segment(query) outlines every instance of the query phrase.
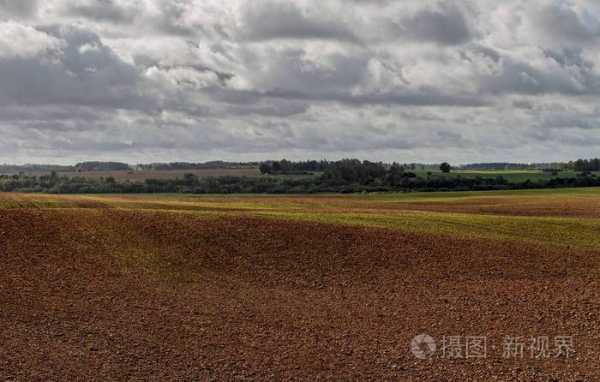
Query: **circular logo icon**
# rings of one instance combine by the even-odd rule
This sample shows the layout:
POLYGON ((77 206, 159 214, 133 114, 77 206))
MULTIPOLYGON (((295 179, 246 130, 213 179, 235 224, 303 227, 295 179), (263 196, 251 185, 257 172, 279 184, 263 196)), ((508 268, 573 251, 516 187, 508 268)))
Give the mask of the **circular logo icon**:
POLYGON ((416 358, 424 360, 432 357, 435 352, 437 348, 434 338, 426 334, 420 334, 413 338, 410 345, 410 349, 412 353, 416 358))

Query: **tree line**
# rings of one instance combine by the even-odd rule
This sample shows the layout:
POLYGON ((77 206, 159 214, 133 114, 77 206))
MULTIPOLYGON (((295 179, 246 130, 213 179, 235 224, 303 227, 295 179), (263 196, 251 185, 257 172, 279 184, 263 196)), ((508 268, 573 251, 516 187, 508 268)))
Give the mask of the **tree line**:
MULTIPOLYGON (((56 172, 47 175, 37 176, 27 174, 7 175, 0 176, 0 191, 13 192, 82 193, 195 193, 199 194, 214 193, 345 193, 401 191, 448 191, 493 190, 565 187, 581 187, 600 186, 600 178, 588 172, 583 172, 571 177, 561 177, 545 178, 533 181, 510 182, 502 176, 488 177, 464 177, 459 174, 451 176, 428 173, 418 174, 411 170, 411 166, 406 166, 396 163, 388 164, 350 159, 332 162, 291 165, 283 168, 299 171, 306 169, 319 169, 318 174, 311 176, 266 176, 244 177, 223 176, 219 177, 199 177, 190 173, 178 179, 148 179, 142 182, 124 181, 116 181, 113 177, 95 178, 78 176, 74 177, 61 176, 56 172)), ((442 172, 451 171, 450 164, 444 163, 438 166, 442 172)))
POLYGON ((213 169, 232 169, 255 168, 258 166, 258 162, 236 162, 214 161, 201 163, 181 162, 158 163, 140 164, 134 166, 137 170, 152 171, 190 170, 213 169))
POLYGON ((262 174, 281 175, 312 174, 310 173, 322 172, 329 168, 333 162, 330 162, 326 160, 316 161, 317 160, 299 161, 295 162, 284 159, 279 161, 265 161, 260 164, 259 169, 262 174))
MULTIPOLYGON (((259 169, 262 174, 279 175, 302 175, 318 173, 326 173, 328 178, 335 178, 337 173, 344 173, 347 175, 353 173, 358 174, 368 172, 377 176, 393 167, 393 171, 403 171, 406 169, 415 170, 417 166, 416 164, 401 165, 397 163, 390 164, 379 162, 361 161, 357 159, 345 159, 338 161, 330 161, 324 160, 318 161, 314 160, 302 161, 291 161, 284 159, 279 161, 265 161, 260 164, 259 169)), ((439 167, 442 172, 450 172, 450 164, 444 162, 439 167)), ((427 166, 421 165, 422 169, 427 166)))
POLYGON ((572 162, 572 166, 575 171, 587 172, 600 171, 600 159, 596 158, 592 159, 580 159, 574 162, 572 162))
MULTIPOLYGON (((40 176, 24 173, 0 176, 0 191, 67 193, 282 193, 313 193, 328 192, 337 193, 403 191, 453 191, 564 187, 600 186, 600 178, 592 172, 600 170, 600 160, 593 159, 570 162, 569 166, 580 172, 570 177, 558 176, 558 172, 552 172, 552 178, 544 178, 533 181, 528 179, 520 182, 510 182, 502 176, 481 176, 469 177, 458 174, 451 176, 443 175, 452 171, 452 167, 445 162, 435 167, 443 173, 434 175, 431 171, 416 173, 415 165, 390 164, 381 162, 361 161, 357 159, 345 159, 337 161, 294 161, 280 160, 260 163, 260 169, 264 176, 244 177, 225 176, 217 177, 198 177, 191 173, 177 179, 148 179, 142 182, 126 181, 117 181, 111 176, 96 179, 82 176, 71 177, 61 176, 59 172, 53 171, 47 175, 40 176), (311 176, 292 176, 306 173, 311 176)), ((116 162, 85 162, 74 166, 81 171, 97 171, 101 169, 123 169, 127 164, 116 162)), ((186 167, 183 163, 173 163, 171 168, 186 167)), ((429 165, 425 168, 433 170, 433 166, 429 165)), ((232 164, 222 162, 228 166, 232 164)))

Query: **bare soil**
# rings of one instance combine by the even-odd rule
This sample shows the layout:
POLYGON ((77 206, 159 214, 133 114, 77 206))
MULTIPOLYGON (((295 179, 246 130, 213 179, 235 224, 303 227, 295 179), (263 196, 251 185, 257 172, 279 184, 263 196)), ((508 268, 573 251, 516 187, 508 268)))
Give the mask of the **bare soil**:
POLYGON ((468 240, 378 229, 247 218, 208 219, 180 213, 96 209, 14 210, 0 210, 0 380, 29 381, 104 380, 294 380, 513 381, 600 380, 600 252, 541 247, 512 242, 468 240), (444 336, 487 336, 487 359, 444 359, 439 353, 429 360, 417 360, 409 350, 410 339, 424 332, 439 340, 444 336), (531 359, 526 351, 523 359, 503 359, 502 343, 505 336, 564 336, 573 336, 575 352, 569 358, 531 359))
POLYGON ((600 218, 600 199, 596 198, 542 198, 538 197, 529 199, 521 197, 509 198, 504 197, 502 198, 479 198, 462 202, 444 203, 429 203, 425 202, 405 203, 398 203, 395 207, 410 210, 486 214, 517 216, 548 216, 571 217, 600 218))

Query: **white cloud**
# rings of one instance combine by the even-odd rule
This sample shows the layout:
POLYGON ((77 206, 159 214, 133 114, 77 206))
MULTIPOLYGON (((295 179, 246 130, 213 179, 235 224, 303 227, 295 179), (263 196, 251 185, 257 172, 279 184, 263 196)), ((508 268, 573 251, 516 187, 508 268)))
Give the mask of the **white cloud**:
POLYGON ((375 159, 409 161, 556 160, 592 155, 600 148, 598 135, 600 111, 593 105, 600 92, 600 6, 594 0, 480 0, 408 0, 404 1, 280 0, 74 0, 20 1, 0 0, 0 130, 4 136, 0 161, 20 158, 30 162, 52 158, 66 161, 83 156, 125 160, 162 160, 255 159, 285 156, 294 158, 362 156, 375 159))
POLYGON ((29 58, 40 55, 45 55, 60 50, 63 46, 62 42, 58 39, 43 32, 37 30, 31 26, 23 25, 13 21, 0 22, 0 59, 18 58, 23 59, 29 58))

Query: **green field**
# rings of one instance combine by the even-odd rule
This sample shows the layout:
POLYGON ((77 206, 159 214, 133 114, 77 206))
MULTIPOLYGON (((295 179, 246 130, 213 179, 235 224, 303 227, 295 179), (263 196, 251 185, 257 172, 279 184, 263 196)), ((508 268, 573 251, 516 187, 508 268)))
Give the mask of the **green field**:
MULTIPOLYGON (((554 178, 576 178, 579 172, 571 171, 561 171, 556 174, 549 172, 545 172, 541 170, 454 170, 448 174, 444 174, 439 171, 430 172, 432 177, 440 177, 447 176, 454 177, 473 178, 477 177, 486 178, 496 178, 500 176, 504 178, 511 183, 522 183, 528 180, 534 182, 546 180, 550 180, 554 178)), ((416 175, 423 177, 427 177, 427 171, 418 171, 416 175)), ((600 175, 597 171, 594 175, 600 175)))

